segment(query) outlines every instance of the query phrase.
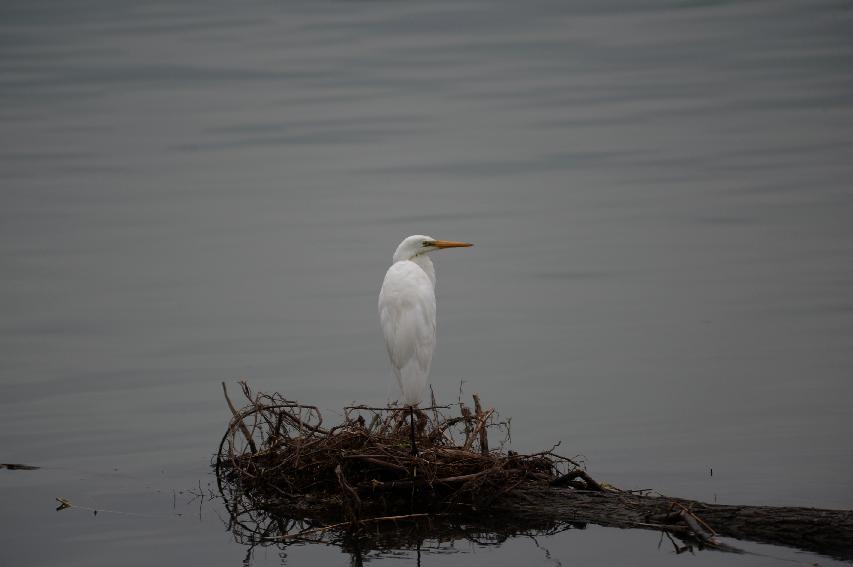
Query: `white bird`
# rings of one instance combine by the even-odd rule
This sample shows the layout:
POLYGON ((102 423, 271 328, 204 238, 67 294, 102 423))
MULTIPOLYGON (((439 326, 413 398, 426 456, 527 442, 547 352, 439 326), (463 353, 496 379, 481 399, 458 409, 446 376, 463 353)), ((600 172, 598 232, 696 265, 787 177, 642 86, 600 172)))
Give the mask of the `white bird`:
MULTIPOLYGON (((411 408, 412 416, 414 421, 414 408, 421 400, 428 382, 431 363, 436 340, 435 269, 427 254, 440 249, 458 247, 471 247, 470 243, 439 240, 423 235, 413 235, 403 240, 397 248, 393 257, 393 263, 386 273, 379 296, 378 306, 380 321, 390 360, 402 394, 402 401, 411 408)), ((413 453, 416 452, 414 441, 414 424, 412 421, 413 453)))

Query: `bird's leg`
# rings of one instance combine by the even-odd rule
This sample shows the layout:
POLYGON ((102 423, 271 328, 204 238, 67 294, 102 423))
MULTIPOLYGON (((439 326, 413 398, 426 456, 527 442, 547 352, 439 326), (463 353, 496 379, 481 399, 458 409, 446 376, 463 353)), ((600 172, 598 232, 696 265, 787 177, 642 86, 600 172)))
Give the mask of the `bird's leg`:
POLYGON ((411 436, 411 454, 414 456, 418 454, 418 450, 416 444, 415 422, 414 424, 415 416, 415 412, 413 404, 410 408, 410 414, 411 436))

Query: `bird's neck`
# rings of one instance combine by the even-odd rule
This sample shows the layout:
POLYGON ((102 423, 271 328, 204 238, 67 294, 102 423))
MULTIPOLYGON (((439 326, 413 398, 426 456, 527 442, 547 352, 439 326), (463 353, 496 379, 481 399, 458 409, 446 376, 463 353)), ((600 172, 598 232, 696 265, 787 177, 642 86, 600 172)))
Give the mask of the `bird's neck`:
POLYGON ((436 279, 434 266, 432 262, 429 257, 425 254, 420 254, 408 259, 413 262, 422 268, 429 278, 434 287, 436 283, 436 279))

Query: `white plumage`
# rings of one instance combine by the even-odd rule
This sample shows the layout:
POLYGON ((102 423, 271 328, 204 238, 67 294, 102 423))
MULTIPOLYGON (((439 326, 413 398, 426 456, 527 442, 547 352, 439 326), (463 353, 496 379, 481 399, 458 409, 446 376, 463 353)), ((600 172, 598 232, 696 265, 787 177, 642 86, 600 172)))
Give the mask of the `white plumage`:
POLYGON ((390 360, 402 394, 402 401, 409 406, 417 405, 421 400, 428 382, 431 362, 436 341, 436 321, 435 274, 433 265, 427 254, 432 251, 444 248, 472 246, 468 243, 437 240, 425 235, 414 235, 403 240, 395 252, 392 266, 388 269, 380 291, 378 305, 380 321, 390 360))

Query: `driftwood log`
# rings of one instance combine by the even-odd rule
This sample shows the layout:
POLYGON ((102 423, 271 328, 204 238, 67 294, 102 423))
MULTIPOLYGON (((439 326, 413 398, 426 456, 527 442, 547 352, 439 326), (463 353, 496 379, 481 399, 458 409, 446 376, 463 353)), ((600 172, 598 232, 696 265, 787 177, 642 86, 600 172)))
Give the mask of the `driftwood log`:
POLYGON ((549 518, 556 522, 581 522, 613 527, 663 530, 677 535, 709 540, 709 532, 718 536, 797 548, 848 560, 853 559, 853 511, 790 507, 721 505, 663 496, 653 496, 611 491, 588 491, 551 487, 526 487, 523 491, 509 493, 493 504, 492 513, 520 518, 549 518), (706 526, 704 530, 686 521, 685 509, 706 526))
POLYGON ((612 527, 657 530, 670 537, 677 551, 696 547, 738 552, 737 548, 720 541, 719 536, 792 547, 849 560, 853 558, 853 511, 782 507, 719 505, 621 490, 591 478, 579 459, 560 456, 553 449, 525 456, 488 445, 487 430, 503 430, 508 438, 508 423, 500 422, 493 408, 484 409, 476 396, 473 411, 459 400, 459 416, 446 417, 436 405, 416 411, 415 431, 421 453, 410 455, 410 408, 374 408, 359 406, 345 408, 342 424, 326 428, 318 408, 288 400, 279 395, 256 394, 241 382, 248 405, 238 410, 224 391, 232 417, 215 459, 218 487, 229 513, 229 527, 239 541, 252 545, 284 545, 298 541, 319 541, 336 544, 360 557, 365 550, 420 546, 422 541, 463 539, 498 541, 520 534, 543 535, 592 524, 612 527))

